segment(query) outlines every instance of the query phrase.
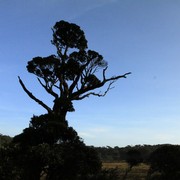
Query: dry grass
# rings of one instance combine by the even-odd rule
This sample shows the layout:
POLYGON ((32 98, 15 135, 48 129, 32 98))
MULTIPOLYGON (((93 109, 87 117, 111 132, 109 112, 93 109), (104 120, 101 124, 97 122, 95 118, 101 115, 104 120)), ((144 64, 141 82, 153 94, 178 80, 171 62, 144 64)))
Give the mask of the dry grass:
MULTIPOLYGON (((145 180, 149 167, 148 165, 141 163, 141 164, 132 168, 132 172, 131 170, 128 175, 126 180, 145 180)), ((109 169, 113 168, 117 168, 119 172, 119 180, 122 180, 125 173, 128 167, 128 164, 125 162, 119 162, 117 163, 103 163, 103 168, 109 169)), ((42 178, 41 176, 41 180, 45 180, 45 176, 43 176, 42 178)))
MULTIPOLYGON (((127 180, 145 180, 145 178, 146 178, 149 167, 149 166, 143 163, 140 164, 140 165, 133 167, 131 171, 128 173, 127 180)), ((103 168, 108 168, 106 169, 113 168, 117 168, 119 170, 119 174, 120 180, 122 179, 128 167, 128 164, 125 162, 121 162, 117 163, 103 163, 103 168)))

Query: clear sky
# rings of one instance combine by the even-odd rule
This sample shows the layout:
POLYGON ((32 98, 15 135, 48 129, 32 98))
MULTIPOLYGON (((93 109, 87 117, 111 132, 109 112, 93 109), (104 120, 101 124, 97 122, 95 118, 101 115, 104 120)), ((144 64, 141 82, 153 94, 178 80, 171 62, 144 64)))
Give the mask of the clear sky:
POLYGON ((35 76, 26 72, 26 65, 28 61, 37 56, 44 57, 56 53, 56 49, 51 45, 52 33, 51 27, 58 21, 63 20, 78 24, 84 31, 89 44, 89 48, 97 51, 102 54, 109 64, 108 75, 111 76, 125 73, 130 71, 133 73, 126 79, 120 79, 106 97, 102 98, 92 97, 83 101, 79 101, 74 103, 76 111, 68 115, 69 124, 75 128, 86 144, 97 146, 121 146, 141 144, 158 144, 167 143, 180 144, 180 30, 180 0, 37 0, 0 0, 0 75, 1 79, 0 88, 0 133, 12 136, 21 133, 24 128, 28 127, 29 122, 33 114, 38 115, 45 113, 45 110, 28 97, 19 85, 17 75, 21 76, 28 89, 37 97, 52 105, 52 99, 39 87, 35 76))

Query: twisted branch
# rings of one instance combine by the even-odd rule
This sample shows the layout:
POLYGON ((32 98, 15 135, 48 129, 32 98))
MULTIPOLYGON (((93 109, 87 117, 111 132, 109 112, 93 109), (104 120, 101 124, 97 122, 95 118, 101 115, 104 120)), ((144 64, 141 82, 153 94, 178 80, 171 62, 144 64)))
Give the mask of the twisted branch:
POLYGON ((108 91, 112 89, 114 87, 111 87, 113 83, 117 80, 121 78, 126 78, 127 75, 131 74, 131 72, 126 73, 122 75, 116 76, 106 79, 105 74, 105 70, 106 72, 107 66, 103 71, 103 80, 99 83, 95 84, 95 85, 84 88, 83 85, 80 90, 77 91, 72 94, 71 100, 81 100, 92 95, 96 96, 101 97, 105 96, 108 92, 108 91), (102 94, 101 93, 89 92, 90 91, 101 87, 105 85, 108 82, 110 82, 106 91, 102 94), (88 94, 85 94, 86 93, 88 94))
POLYGON ((52 112, 51 108, 49 107, 40 100, 38 99, 27 89, 22 81, 18 75, 19 82, 23 89, 31 99, 32 99, 43 107, 50 113, 52 112))

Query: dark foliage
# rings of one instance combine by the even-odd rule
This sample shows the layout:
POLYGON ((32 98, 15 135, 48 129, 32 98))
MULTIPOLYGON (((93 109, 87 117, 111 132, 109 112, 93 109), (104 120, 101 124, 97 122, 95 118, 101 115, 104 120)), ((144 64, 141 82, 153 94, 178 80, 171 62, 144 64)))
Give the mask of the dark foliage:
POLYGON ((164 145, 156 150, 152 153, 149 159, 150 166, 149 175, 149 179, 156 179, 154 178, 163 179, 172 180, 176 180, 180 179, 180 147, 175 145, 164 145))
POLYGON ((97 153, 94 148, 86 146, 78 136, 76 132, 73 128, 68 126, 67 123, 61 124, 58 126, 59 119, 52 118, 52 115, 45 114, 38 117, 34 116, 30 122, 30 126, 23 131, 23 133, 14 137, 12 143, 13 148, 8 147, 6 154, 9 150, 8 157, 11 162, 5 163, 4 169, 5 167, 6 169, 8 164, 12 165, 9 169, 9 177, 13 176, 17 178, 24 179, 38 179, 44 175, 47 179, 54 180, 58 179, 67 180, 80 180, 85 178, 92 177, 101 172, 101 162, 99 158, 97 153), (16 171, 13 171, 14 167, 16 167, 16 171), (12 172, 17 172, 13 175, 12 172))
POLYGON ((137 146, 133 146, 119 147, 117 146, 113 148, 108 146, 106 147, 97 147, 95 148, 97 151, 101 160, 104 162, 114 162, 123 161, 127 161, 128 157, 128 152, 132 150, 136 150, 140 152, 141 156, 143 162, 147 162, 149 158, 150 154, 158 148, 164 145, 135 145, 137 146))
POLYGON ((136 149, 132 149, 127 152, 127 157, 126 161, 129 165, 131 167, 132 169, 132 167, 137 165, 143 161, 142 157, 141 152, 136 149))
POLYGON ((12 140, 13 139, 9 136, 0 134, 0 148, 5 148, 12 140))
POLYGON ((59 118, 52 114, 46 114, 38 117, 39 116, 35 116, 31 119, 30 123, 29 128, 24 129, 23 133, 18 135, 13 138, 13 142, 15 143, 19 143, 23 146, 33 146, 44 143, 52 144, 66 142, 70 142, 77 141, 80 139, 79 138, 76 131, 71 127, 69 127, 67 121, 62 122, 58 120, 60 119, 59 118))

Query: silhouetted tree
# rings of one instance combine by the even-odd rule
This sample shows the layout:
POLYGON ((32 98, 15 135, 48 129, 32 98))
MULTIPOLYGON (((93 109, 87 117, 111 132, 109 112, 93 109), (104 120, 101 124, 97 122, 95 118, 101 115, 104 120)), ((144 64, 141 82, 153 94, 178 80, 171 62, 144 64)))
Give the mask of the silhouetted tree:
POLYGON ((142 162, 142 156, 140 151, 136 149, 132 149, 127 152, 127 157, 126 161, 129 165, 130 168, 132 168, 132 167, 137 165, 142 162))
MULTIPOLYGON (((9 177, 13 176, 12 171, 14 174, 14 179, 24 179, 28 180, 32 179, 36 180, 45 174, 46 179, 79 180, 101 179, 106 176, 101 169, 101 163, 97 154, 93 148, 87 147, 79 137, 76 131, 68 125, 66 118, 67 112, 71 112, 74 111, 73 101, 77 100, 81 100, 91 95, 100 97, 105 96, 110 89, 115 81, 121 78, 125 78, 129 73, 108 78, 106 76, 106 72, 108 67, 107 63, 99 53, 92 50, 88 50, 87 41, 83 31, 75 24, 70 23, 63 21, 61 21, 56 23, 52 29, 53 33, 53 37, 52 44, 57 48, 57 55, 51 55, 47 57, 36 57, 29 61, 27 67, 28 72, 36 75, 38 81, 45 91, 54 98, 52 107, 50 107, 41 100, 34 96, 26 87, 20 77, 18 77, 21 86, 28 96, 47 110, 47 114, 39 116, 35 116, 31 119, 29 127, 25 129, 22 133, 13 138, 12 144, 14 144, 14 151, 9 150, 11 153, 6 165, 11 164, 15 165, 10 167, 9 177), (95 91, 99 88, 102 87, 107 84, 107 88, 103 93, 95 91), (100 78, 96 75, 99 70, 101 70, 102 73, 100 78), (16 156, 13 156, 15 152, 16 156)), ((114 173, 110 171, 109 178, 111 180, 114 173)), ((7 166, 3 166, 4 170, 7 166)), ((105 179, 109 179, 107 175, 105 179)))
POLYGON ((22 87, 27 94, 31 98, 39 104, 46 109, 49 114, 54 114, 59 117, 59 121, 66 122, 66 116, 67 112, 74 111, 73 101, 77 100, 81 100, 91 95, 100 97, 105 96, 107 92, 111 89, 112 84, 117 80, 121 78, 125 78, 130 73, 126 73, 122 75, 115 76, 108 78, 106 76, 106 71, 108 67, 108 64, 98 52, 92 50, 88 50, 87 39, 86 41, 85 35, 78 25, 69 22, 61 21, 56 23, 52 29, 53 31, 53 37, 52 44, 56 47, 57 51, 57 55, 51 55, 47 57, 36 57, 29 61, 27 67, 28 72, 32 73, 36 75, 39 82, 44 89, 49 94, 54 98, 54 102, 53 107, 50 107, 41 100, 35 97, 26 87, 23 82, 19 76, 19 81, 22 87), (108 84, 106 91, 103 93, 98 93, 94 91, 99 88, 105 86, 103 85, 108 84), (102 70, 102 76, 99 78, 96 74, 98 70, 102 70))
POLYGON ((149 180, 150 179, 158 179, 165 180, 163 179, 170 180, 176 180, 180 179, 180 148, 179 146, 171 145, 166 145, 159 148, 152 153, 149 159, 150 167, 148 175, 149 180))

